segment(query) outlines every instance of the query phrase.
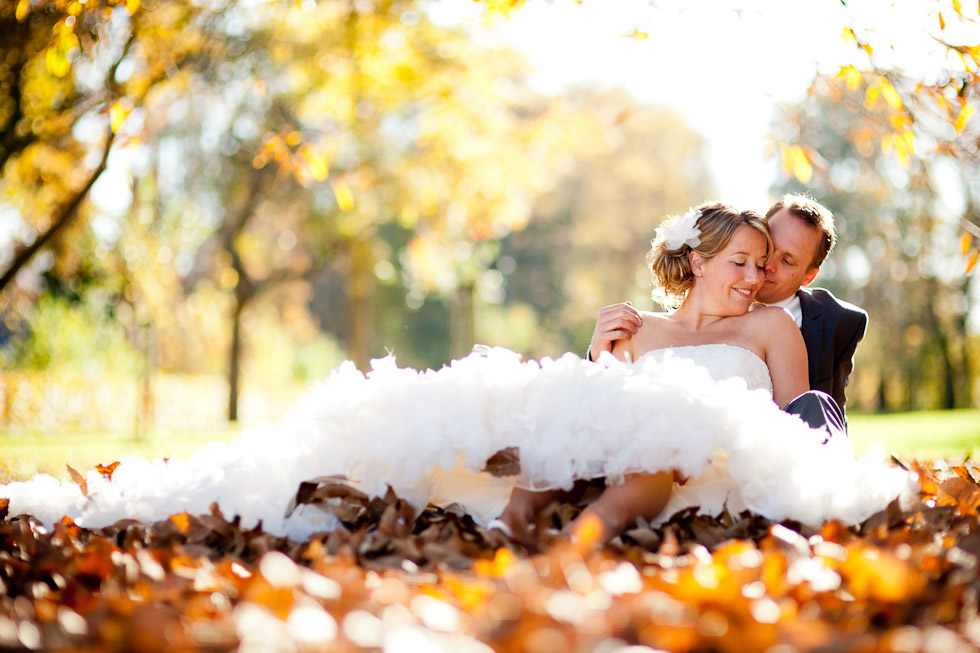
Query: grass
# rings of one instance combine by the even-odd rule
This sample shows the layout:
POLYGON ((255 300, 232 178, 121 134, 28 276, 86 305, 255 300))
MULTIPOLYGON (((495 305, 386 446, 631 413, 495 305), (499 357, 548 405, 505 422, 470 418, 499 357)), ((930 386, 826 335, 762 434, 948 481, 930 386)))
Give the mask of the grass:
POLYGON ((923 411, 887 414, 853 414, 848 417, 850 434, 856 453, 864 453, 875 440, 885 446, 886 450, 907 459, 963 458, 980 456, 980 409, 963 409, 951 411, 923 411))
POLYGON ((47 473, 64 480, 69 480, 66 464, 83 473, 99 464, 109 464, 128 456, 150 459, 163 458, 187 459, 197 448, 215 440, 229 442, 240 436, 243 427, 230 426, 223 430, 205 431, 188 431, 176 433, 152 433, 137 439, 132 434, 112 433, 68 433, 0 435, 0 482, 26 479, 38 473, 47 473))
MULTIPOLYGON (((217 430, 156 433, 137 439, 128 434, 100 433, 0 434, 0 482, 22 480, 41 472, 51 474, 64 480, 69 480, 66 463, 83 472, 99 464, 107 464, 129 455, 151 459, 163 457, 185 459, 197 448, 213 440, 230 441, 238 437, 243 429, 239 425, 217 430)), ((980 410, 958 410, 954 411, 928 411, 888 414, 850 414, 849 421, 851 439, 857 454, 865 453, 874 442, 880 442, 889 453, 894 453, 905 459, 963 458, 969 456, 980 456, 980 410)))

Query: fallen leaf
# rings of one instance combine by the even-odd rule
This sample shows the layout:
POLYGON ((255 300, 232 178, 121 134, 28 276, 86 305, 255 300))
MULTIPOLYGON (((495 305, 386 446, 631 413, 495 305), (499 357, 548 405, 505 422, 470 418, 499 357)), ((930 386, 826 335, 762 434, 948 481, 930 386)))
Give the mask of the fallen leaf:
POLYGON ((69 474, 72 479, 79 487, 83 496, 87 496, 87 483, 84 477, 76 470, 66 463, 66 467, 69 474))
POLYGON ((96 471, 111 480, 112 475, 115 470, 121 463, 118 461, 106 465, 96 464, 96 471))
POLYGON ((190 516, 187 512, 175 514, 170 516, 170 521, 174 523, 180 531, 182 533, 186 533, 190 526, 190 516))

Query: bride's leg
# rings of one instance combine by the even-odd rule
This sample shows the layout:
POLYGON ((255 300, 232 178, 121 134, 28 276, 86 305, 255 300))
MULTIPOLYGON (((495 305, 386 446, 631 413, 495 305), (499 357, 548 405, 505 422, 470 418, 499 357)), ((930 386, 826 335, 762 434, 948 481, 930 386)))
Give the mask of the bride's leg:
POLYGON ((601 496, 581 513, 577 519, 570 525, 569 533, 574 533, 577 526, 594 517, 598 517, 602 524, 604 530, 597 543, 605 543, 617 535, 637 518, 641 516, 648 520, 658 515, 669 499, 675 474, 670 470, 651 474, 647 473, 628 475, 622 484, 607 486, 601 496))
POLYGON ((503 522, 516 534, 527 529, 535 514, 549 503, 565 494, 563 490, 541 491, 534 491, 516 487, 512 491, 509 501, 499 518, 503 522))

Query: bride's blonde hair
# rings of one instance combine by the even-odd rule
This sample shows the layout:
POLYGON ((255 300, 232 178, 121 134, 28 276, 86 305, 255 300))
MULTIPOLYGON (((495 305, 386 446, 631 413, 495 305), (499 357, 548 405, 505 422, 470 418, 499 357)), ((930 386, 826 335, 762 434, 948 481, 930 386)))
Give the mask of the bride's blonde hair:
POLYGON ((667 248, 667 244, 661 239, 654 240, 645 260, 654 277, 653 299, 666 306, 676 306, 682 303, 688 292, 694 285, 694 275, 690 262, 689 253, 693 250, 707 260, 719 254, 730 242, 739 228, 745 226, 755 229, 766 237, 766 261, 772 255, 774 248, 767 222, 759 213, 749 210, 739 210, 730 205, 719 202, 707 202, 691 209, 700 213, 695 225, 700 231, 700 244, 694 247, 686 243, 673 250, 667 248))

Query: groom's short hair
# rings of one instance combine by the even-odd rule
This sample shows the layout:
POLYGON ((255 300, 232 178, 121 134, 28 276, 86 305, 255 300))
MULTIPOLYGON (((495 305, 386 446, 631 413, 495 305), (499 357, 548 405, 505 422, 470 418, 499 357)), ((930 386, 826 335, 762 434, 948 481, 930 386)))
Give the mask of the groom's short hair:
POLYGON ((837 238, 833 214, 830 210, 812 198, 802 194, 788 194, 772 205, 766 215, 767 221, 780 210, 785 209, 792 215, 819 232, 822 236, 820 244, 808 269, 819 268, 835 245, 837 238))

